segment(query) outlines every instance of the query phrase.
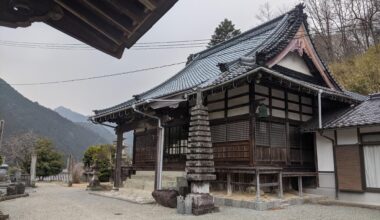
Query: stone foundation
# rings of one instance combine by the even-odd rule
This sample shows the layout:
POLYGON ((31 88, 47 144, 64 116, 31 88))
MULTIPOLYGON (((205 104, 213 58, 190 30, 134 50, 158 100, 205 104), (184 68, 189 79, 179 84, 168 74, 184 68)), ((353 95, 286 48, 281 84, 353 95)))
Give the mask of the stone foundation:
POLYGON ((192 200, 192 214, 197 215, 201 215, 218 211, 219 210, 214 204, 214 197, 207 193, 203 194, 196 194, 192 193, 188 195, 192 200))

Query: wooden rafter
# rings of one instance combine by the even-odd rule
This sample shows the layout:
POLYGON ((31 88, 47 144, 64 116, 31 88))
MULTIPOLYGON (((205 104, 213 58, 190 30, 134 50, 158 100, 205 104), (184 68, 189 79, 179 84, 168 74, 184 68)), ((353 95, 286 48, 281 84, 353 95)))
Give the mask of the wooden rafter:
POLYGON ((85 0, 83 0, 83 2, 86 6, 90 8, 94 11, 101 16, 102 16, 107 19, 106 20, 114 25, 124 32, 128 34, 130 34, 133 32, 127 28, 121 23, 113 18, 103 10, 101 9, 97 6, 91 1, 85 0))
POLYGON ((140 4, 141 3, 147 8, 151 11, 155 10, 156 9, 156 5, 150 0, 139 0, 140 4))
POLYGON ((82 13, 79 12, 65 3, 63 0, 56 0, 54 1, 58 4, 63 8, 71 13, 84 22, 102 34, 112 41, 118 45, 120 45, 122 42, 115 38, 110 34, 105 31, 97 24, 93 22, 86 16, 82 13))
POLYGON ((127 16, 133 21, 133 25, 134 25, 138 24, 141 20, 141 17, 139 16, 134 12, 128 8, 125 7, 116 0, 110 0, 109 2, 113 7, 118 8, 121 12, 127 16))

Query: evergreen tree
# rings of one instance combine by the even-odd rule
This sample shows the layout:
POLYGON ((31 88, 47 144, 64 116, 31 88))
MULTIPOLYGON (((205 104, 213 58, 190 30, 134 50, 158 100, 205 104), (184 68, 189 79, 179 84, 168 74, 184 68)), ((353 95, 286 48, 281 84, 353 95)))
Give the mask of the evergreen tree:
MULTIPOLYGON (((37 154, 37 160, 36 175, 39 177, 44 177, 59 174, 62 170, 64 166, 63 155, 58 152, 54 149, 52 142, 50 140, 44 139, 40 138, 42 139, 38 139, 35 146, 35 150, 37 154)), ((30 168, 30 163, 26 164, 23 165, 25 166, 29 166, 29 170, 30 168)))
POLYGON ((212 47, 231 38, 241 34, 241 32, 239 29, 235 29, 235 25, 230 20, 226 19, 224 19, 218 26, 215 30, 209 43, 208 44, 208 48, 212 47))
POLYGON ((115 150, 116 152, 115 146, 107 144, 103 145, 97 145, 91 146, 85 151, 83 159, 83 162, 86 167, 90 167, 94 165, 96 165, 98 169, 99 173, 99 180, 102 182, 107 182, 111 176, 112 174, 112 169, 115 162, 114 160, 115 150))

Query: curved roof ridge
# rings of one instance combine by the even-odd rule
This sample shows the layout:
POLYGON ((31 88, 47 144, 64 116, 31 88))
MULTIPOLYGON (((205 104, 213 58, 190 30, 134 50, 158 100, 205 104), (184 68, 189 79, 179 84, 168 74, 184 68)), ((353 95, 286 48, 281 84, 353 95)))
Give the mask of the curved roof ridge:
MULTIPOLYGON (((220 51, 228 47, 230 47, 236 44, 249 39, 253 36, 250 36, 254 33, 258 35, 265 32, 269 30, 274 27, 268 26, 277 22, 283 20, 285 21, 287 16, 290 12, 294 11, 294 8, 293 10, 287 13, 281 15, 271 20, 253 28, 239 35, 219 44, 213 47, 192 55, 196 58, 193 60, 177 73, 160 84, 145 92, 139 94, 137 95, 142 96, 155 91, 161 87, 162 86, 181 76, 187 68, 191 66, 199 60, 209 56, 210 55, 220 51), (236 42, 233 42, 237 39, 241 38, 244 37, 243 39, 236 42), (262 27, 266 27, 265 29, 261 29, 262 27), (216 50, 214 52, 214 49, 218 49, 216 50), (224 47, 220 47, 223 46, 224 44, 224 47)), ((257 48, 253 48, 246 54, 249 54, 257 48)), ((231 61, 233 63, 240 59, 235 59, 237 60, 231 61)), ((276 25, 274 30, 278 31, 276 25)), ((199 85, 202 84, 201 82, 199 85)))
POLYGON ((218 44, 210 48, 208 48, 193 55, 200 55, 196 58, 203 58, 220 51, 226 48, 234 45, 241 42, 242 41, 250 39, 252 34, 256 34, 258 35, 262 33, 267 31, 273 27, 269 26, 272 25, 277 22, 281 20, 288 13, 285 13, 271 20, 259 25, 252 28, 238 35, 218 44), (235 41, 240 38, 244 38, 243 39, 236 42, 235 41))

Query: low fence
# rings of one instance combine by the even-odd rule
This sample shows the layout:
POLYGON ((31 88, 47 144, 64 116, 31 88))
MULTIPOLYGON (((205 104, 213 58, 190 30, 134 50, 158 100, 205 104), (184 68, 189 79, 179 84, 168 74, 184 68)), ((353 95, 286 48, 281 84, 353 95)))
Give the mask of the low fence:
MULTIPOLYGON (((29 174, 21 174, 21 176, 19 178, 19 182, 21 182, 25 183, 26 186, 30 186, 31 184, 31 178, 29 174)), ((17 182, 17 179, 15 175, 10 175, 10 181, 13 182, 17 182)))
POLYGON ((69 177, 68 173, 64 172, 56 175, 44 177, 42 178, 43 177, 36 179, 39 181, 54 181, 67 182, 69 181, 69 177))

